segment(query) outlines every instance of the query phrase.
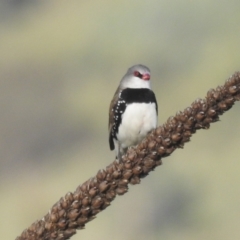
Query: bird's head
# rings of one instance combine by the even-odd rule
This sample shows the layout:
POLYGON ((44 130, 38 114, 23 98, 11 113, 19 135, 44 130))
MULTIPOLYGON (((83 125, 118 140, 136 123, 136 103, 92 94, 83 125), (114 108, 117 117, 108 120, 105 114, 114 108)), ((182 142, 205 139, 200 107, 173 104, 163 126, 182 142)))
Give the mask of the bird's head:
POLYGON ((135 65, 128 69, 127 73, 124 76, 121 81, 120 86, 122 89, 129 88, 151 88, 150 85, 150 72, 149 68, 143 65, 139 64, 137 65, 135 65))

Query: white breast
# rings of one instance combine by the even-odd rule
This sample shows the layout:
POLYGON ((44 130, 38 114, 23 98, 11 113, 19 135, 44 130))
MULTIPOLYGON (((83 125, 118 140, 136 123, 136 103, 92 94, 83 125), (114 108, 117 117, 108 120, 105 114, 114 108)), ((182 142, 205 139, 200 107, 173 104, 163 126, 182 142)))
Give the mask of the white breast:
POLYGON ((125 148, 130 146, 135 145, 141 141, 148 133, 150 131, 155 128, 156 128, 157 124, 157 118, 156 107, 155 103, 133 103, 128 105, 123 115, 122 116, 122 121, 119 127, 117 137, 118 140, 121 144, 122 148, 125 148))

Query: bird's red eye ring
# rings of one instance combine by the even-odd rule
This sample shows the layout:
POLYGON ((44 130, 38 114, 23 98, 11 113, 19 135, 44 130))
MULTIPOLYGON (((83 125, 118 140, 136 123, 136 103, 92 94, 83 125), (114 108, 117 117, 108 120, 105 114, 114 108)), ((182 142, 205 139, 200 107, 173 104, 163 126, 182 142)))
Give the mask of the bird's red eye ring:
POLYGON ((139 77, 137 78, 142 78, 142 73, 141 75, 139 71, 134 71, 134 76, 139 77))

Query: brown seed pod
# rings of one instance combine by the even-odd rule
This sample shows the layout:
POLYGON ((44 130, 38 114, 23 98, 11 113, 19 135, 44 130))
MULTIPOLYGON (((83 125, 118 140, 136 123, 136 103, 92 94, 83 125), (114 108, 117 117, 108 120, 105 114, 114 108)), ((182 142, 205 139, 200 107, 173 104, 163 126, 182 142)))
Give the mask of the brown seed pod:
POLYGON ((84 227, 84 224, 88 222, 88 218, 86 216, 82 216, 78 218, 77 221, 78 225, 83 225, 84 227))
POLYGON ((177 142, 182 138, 180 133, 174 133, 176 134, 172 134, 171 139, 175 142, 177 142))
POLYGON ((236 86, 231 86, 232 87, 229 87, 228 91, 230 92, 228 93, 234 94, 238 91, 238 87, 236 86))
POLYGON ((71 204, 71 206, 73 209, 78 209, 81 205, 81 201, 76 200, 72 202, 74 203, 71 204))
POLYGON ((172 145, 170 144, 172 143, 170 138, 165 138, 164 140, 163 138, 162 145, 165 147, 172 145))
POLYGON ((100 183, 98 187, 100 192, 105 192, 109 187, 109 185, 107 181, 104 181, 100 183))
POLYGON ((73 193, 72 192, 68 192, 65 196, 65 200, 69 202, 70 203, 74 200, 73 195, 73 193))
POLYGON ((116 192, 118 195, 122 195, 126 193, 128 191, 128 187, 126 186, 122 186, 117 188, 116 187, 116 192))
POLYGON ((72 235, 76 234, 76 230, 74 229, 69 228, 68 230, 67 228, 67 230, 63 232, 64 238, 67 239, 71 237, 72 235))
POLYGON ((196 118, 197 120, 201 120, 205 117, 205 113, 202 111, 201 111, 197 113, 196 118))
POLYGON ((141 166, 137 165, 138 166, 134 167, 132 171, 134 175, 139 175, 140 174, 142 170, 141 166))
POLYGON ((45 225, 45 229, 50 230, 52 228, 53 224, 52 222, 46 222, 45 225))
POLYGON ((75 220, 80 214, 80 213, 79 209, 72 209, 74 210, 70 210, 67 214, 68 218, 71 220, 75 220))
POLYGON ((89 191, 88 193, 90 197, 94 197, 98 192, 98 191, 97 187, 92 187, 89 191))
POLYGON ((90 198, 86 196, 86 198, 85 196, 82 200, 82 205, 85 207, 89 205, 91 201, 91 199, 90 198))
POLYGON ((156 141, 150 141, 148 145, 148 147, 150 150, 154 149, 156 145, 156 141))
POLYGON ((162 146, 160 146, 157 150, 157 151, 162 157, 166 152, 166 148, 162 146))
POLYGON ((115 170, 112 175, 112 176, 114 179, 118 179, 121 175, 121 171, 119 170, 115 170))
POLYGON ((59 215, 56 213, 52 213, 51 212, 50 217, 51 222, 55 223, 58 222, 59 218, 59 215))
POLYGON ((102 170, 99 170, 96 176, 99 181, 101 181, 105 180, 105 178, 107 174, 105 170, 101 169, 102 170))
POLYGON ((93 199, 91 204, 93 209, 97 209, 100 208, 103 203, 103 199, 101 197, 97 197, 93 199))
POLYGON ((108 191, 107 192, 105 196, 107 197, 105 198, 111 201, 115 198, 116 194, 114 190, 113 189, 108 191))
POLYGON ((67 227, 67 223, 65 219, 60 219, 57 225, 58 225, 60 229, 65 229, 67 227))
POLYGON ((51 232, 50 237, 51 235, 51 239, 55 239, 59 236, 58 235, 57 231, 53 231, 55 232, 51 232))
POLYGON ((119 179, 118 186, 122 186, 120 187, 124 186, 127 186, 129 181, 126 179, 121 179, 120 181, 119 179))
POLYGON ((127 169, 131 169, 132 168, 132 164, 131 161, 128 160, 128 161, 124 163, 124 167, 127 169))
POLYGON ((88 207, 83 208, 82 206, 81 211, 82 216, 88 216, 89 212, 90 214, 91 209, 92 208, 88 207))
MULTIPOLYGON (((140 179, 138 176, 134 176, 130 179, 130 183, 134 185, 137 184, 139 184, 141 180, 140 179)), ((141 171, 142 173, 142 170, 141 171)))

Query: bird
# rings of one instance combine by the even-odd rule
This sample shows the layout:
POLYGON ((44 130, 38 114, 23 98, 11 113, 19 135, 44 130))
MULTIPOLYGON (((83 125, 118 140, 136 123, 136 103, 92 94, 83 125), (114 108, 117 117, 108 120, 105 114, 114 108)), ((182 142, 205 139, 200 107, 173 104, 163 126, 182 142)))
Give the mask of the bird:
POLYGON ((109 111, 109 121, 108 125, 109 135, 109 142, 110 150, 116 150, 116 158, 120 161, 122 157, 126 152, 129 147, 137 145, 149 132, 157 127, 158 115, 158 107, 156 98, 154 93, 151 89, 150 80, 150 72, 149 68, 141 64, 137 64, 129 68, 124 76, 123 76, 110 104, 109 111))

